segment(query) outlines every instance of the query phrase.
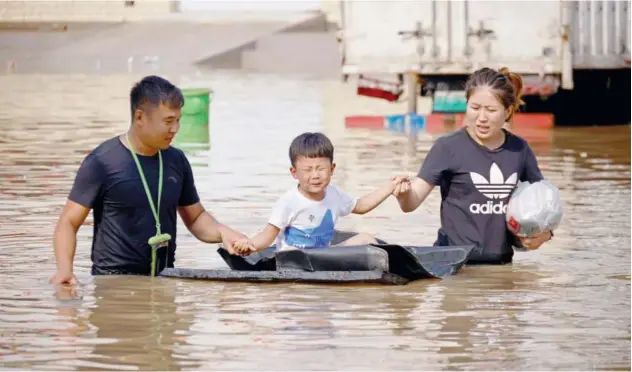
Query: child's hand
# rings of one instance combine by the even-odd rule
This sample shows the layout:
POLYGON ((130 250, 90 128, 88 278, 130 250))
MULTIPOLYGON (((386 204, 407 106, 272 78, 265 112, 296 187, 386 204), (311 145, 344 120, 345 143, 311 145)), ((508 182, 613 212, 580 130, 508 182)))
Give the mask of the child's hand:
POLYGON ((245 256, 249 255, 255 251, 256 251, 255 247, 249 239, 241 239, 234 242, 233 247, 236 253, 240 255, 245 256))

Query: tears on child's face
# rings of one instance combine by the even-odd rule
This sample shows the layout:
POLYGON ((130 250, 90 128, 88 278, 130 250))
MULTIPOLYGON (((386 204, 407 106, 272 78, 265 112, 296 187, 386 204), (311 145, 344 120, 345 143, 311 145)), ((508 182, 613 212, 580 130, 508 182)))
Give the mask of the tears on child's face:
POLYGON ((295 166, 290 169, 292 175, 299 183, 299 187, 304 191, 311 194, 316 194, 320 193, 329 185, 335 166, 335 164, 331 162, 329 158, 316 158, 298 157, 295 162, 295 166))

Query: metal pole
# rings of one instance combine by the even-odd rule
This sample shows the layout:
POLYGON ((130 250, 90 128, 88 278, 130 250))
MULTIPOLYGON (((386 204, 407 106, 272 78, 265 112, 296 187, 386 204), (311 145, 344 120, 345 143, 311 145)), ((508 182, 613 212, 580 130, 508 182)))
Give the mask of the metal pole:
POLYGON ((419 91, 418 80, 417 73, 413 71, 409 72, 407 77, 408 79, 407 83, 408 97, 408 113, 413 114, 417 114, 417 103, 419 91))
POLYGON ((417 104, 419 92, 419 82, 418 75, 415 71, 410 71, 407 75, 408 104, 408 114, 405 119, 406 121, 406 127, 408 138, 408 150, 411 156, 414 156, 416 152, 416 146, 417 138, 416 127, 414 129, 411 121, 413 114, 417 114, 417 104))

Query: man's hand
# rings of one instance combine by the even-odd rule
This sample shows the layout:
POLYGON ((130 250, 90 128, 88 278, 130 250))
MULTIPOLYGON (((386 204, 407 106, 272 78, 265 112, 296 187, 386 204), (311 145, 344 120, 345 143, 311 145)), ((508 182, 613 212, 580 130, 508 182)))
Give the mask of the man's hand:
POLYGON ((531 250, 535 250, 539 248, 543 244, 551 239, 552 235, 550 231, 546 231, 538 235, 531 237, 524 238, 520 238, 521 243, 524 248, 531 250))
POLYGON ((256 250, 253 243, 248 239, 239 239, 241 240, 238 240, 233 244, 233 248, 236 253, 243 256, 247 256, 255 252, 256 250))
POLYGON ((222 246, 232 255, 236 254, 233 246, 235 241, 246 238, 246 236, 232 229, 225 225, 220 223, 198 202, 190 206, 178 207, 178 211, 185 225, 192 234, 200 241, 208 243, 222 243, 222 246))
POLYGON ((82 224, 85 220, 90 211, 90 209, 68 199, 60 216, 55 229, 53 240, 54 251, 56 260, 56 274, 50 279, 50 283, 54 285, 65 284, 75 285, 77 282, 73 272, 73 264, 76 247, 76 234, 82 224))
POLYGON ((225 225, 221 225, 219 230, 221 235, 222 244, 227 251, 232 255, 238 254, 240 253, 236 252, 234 246, 235 242, 239 241, 243 239, 249 239, 245 235, 234 230, 225 225))
POLYGON ((76 285, 77 283, 76 277, 74 275, 71 271, 61 271, 57 270, 57 271, 51 278, 49 282, 51 284, 56 285, 65 284, 72 285, 76 285))

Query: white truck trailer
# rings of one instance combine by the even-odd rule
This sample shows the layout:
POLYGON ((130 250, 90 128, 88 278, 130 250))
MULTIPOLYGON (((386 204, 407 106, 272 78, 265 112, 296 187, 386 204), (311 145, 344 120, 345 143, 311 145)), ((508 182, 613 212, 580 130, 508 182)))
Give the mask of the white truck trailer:
POLYGON ((526 82, 525 95, 545 97, 553 96, 560 90, 571 93, 574 101, 587 99, 596 93, 604 97, 602 91, 613 90, 610 101, 620 99, 627 100, 627 123, 630 117, 630 1, 574 1, 552 0, 537 1, 425 0, 387 0, 377 1, 339 0, 339 18, 343 76, 402 75, 415 73, 422 77, 423 87, 420 91, 422 95, 431 95, 435 98, 434 111, 463 111, 463 81, 468 74, 484 66, 495 68, 505 66, 522 75, 526 82))

